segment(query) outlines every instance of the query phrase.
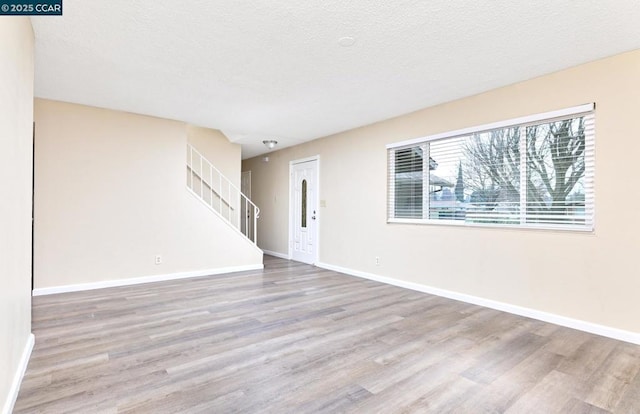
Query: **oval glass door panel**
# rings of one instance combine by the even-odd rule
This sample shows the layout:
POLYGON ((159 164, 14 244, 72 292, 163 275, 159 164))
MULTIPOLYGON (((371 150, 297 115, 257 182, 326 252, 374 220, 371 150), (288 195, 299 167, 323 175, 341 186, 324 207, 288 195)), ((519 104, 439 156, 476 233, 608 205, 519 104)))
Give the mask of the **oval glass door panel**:
POLYGON ((305 178, 302 182, 301 197, 301 227, 306 229, 307 225, 307 181, 305 178))

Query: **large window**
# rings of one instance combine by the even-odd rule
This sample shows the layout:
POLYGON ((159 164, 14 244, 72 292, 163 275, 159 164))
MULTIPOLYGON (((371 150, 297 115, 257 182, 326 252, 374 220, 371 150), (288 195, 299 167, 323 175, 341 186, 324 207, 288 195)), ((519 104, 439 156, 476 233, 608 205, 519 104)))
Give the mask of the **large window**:
POLYGON ((394 144, 388 146, 388 202, 388 222, 406 222, 509 226, 585 230, 593 230, 594 201, 593 194, 594 143, 594 124, 593 104, 526 117, 394 144))

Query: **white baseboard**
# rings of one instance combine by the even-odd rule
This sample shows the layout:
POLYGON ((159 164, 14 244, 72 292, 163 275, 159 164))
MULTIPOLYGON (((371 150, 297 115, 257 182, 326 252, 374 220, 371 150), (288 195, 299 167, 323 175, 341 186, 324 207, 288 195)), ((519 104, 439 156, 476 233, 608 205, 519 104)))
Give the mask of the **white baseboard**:
POLYGON ((51 287, 33 289, 33 296, 38 296, 81 291, 140 284, 171 280, 205 276, 244 271, 256 270, 260 270, 264 268, 263 264, 258 264, 254 265, 236 266, 185 272, 159 275, 155 275, 143 277, 113 280, 51 287))
POLYGON ((324 263, 317 263, 316 266, 346 274, 400 287, 481 306, 498 310, 578 330, 635 344, 640 344, 640 333, 632 332, 559 315, 479 297, 401 280, 324 263))
POLYGON ((290 260, 290 257, 286 254, 281 253, 273 251, 263 249, 264 254, 270 255, 276 257, 288 260, 290 260))
POLYGON ((18 396, 21 384, 28 365, 35 342, 34 334, 29 334, 29 335, 22 354, 10 388, 9 393, 2 409, 2 414, 11 414, 18 396))

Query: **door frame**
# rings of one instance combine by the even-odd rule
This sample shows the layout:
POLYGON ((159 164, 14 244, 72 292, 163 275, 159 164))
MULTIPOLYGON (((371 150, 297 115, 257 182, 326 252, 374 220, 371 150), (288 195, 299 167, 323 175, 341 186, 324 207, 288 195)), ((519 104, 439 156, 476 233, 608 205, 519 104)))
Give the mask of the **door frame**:
POLYGON ((36 125, 35 120, 32 125, 32 167, 31 200, 32 204, 31 209, 31 293, 33 294, 34 287, 35 283, 35 237, 35 177, 36 179, 35 173, 36 163, 35 165, 36 144, 35 137, 36 129, 36 125))
POLYGON ((288 238, 288 258, 290 261, 293 257, 293 250, 294 232, 295 214, 292 195, 294 186, 293 179, 293 170, 295 165, 311 161, 316 161, 315 206, 316 215, 315 226, 315 240, 313 264, 316 265, 319 261, 320 233, 320 229, 321 215, 319 209, 320 202, 319 198, 320 194, 320 155, 315 155, 310 157, 289 161, 289 186, 288 190, 289 206, 289 216, 288 221, 289 225, 288 238))
MULTIPOLYGON (((245 231, 245 235, 250 238, 253 237, 255 229, 252 228, 254 224, 252 219, 246 220, 248 215, 250 215, 250 211, 248 202, 243 202, 240 196, 239 204, 242 210, 239 214, 241 215, 240 222, 240 229, 242 233, 243 226, 248 227, 244 229, 245 231)), ((251 186, 252 174, 250 169, 246 171, 241 171, 240 190, 250 201, 251 198, 251 186), (243 191, 245 181, 245 177, 248 177, 248 192, 243 191)))
POLYGON ((241 188, 242 186, 242 176, 248 176, 249 178, 249 189, 248 193, 243 193, 249 198, 251 198, 251 177, 252 173, 251 170, 246 170, 248 171, 242 171, 241 174, 241 188))

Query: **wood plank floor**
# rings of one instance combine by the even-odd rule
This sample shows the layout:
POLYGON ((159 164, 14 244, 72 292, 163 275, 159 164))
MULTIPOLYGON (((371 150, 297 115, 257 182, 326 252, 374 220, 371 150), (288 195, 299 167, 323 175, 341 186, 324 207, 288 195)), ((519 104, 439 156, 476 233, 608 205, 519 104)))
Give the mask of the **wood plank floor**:
POLYGON ((41 297, 33 299, 33 329, 37 340, 15 408, 15 413, 446 413, 640 413, 640 347, 625 343, 497 311, 382 284, 267 256, 265 270, 41 297))

